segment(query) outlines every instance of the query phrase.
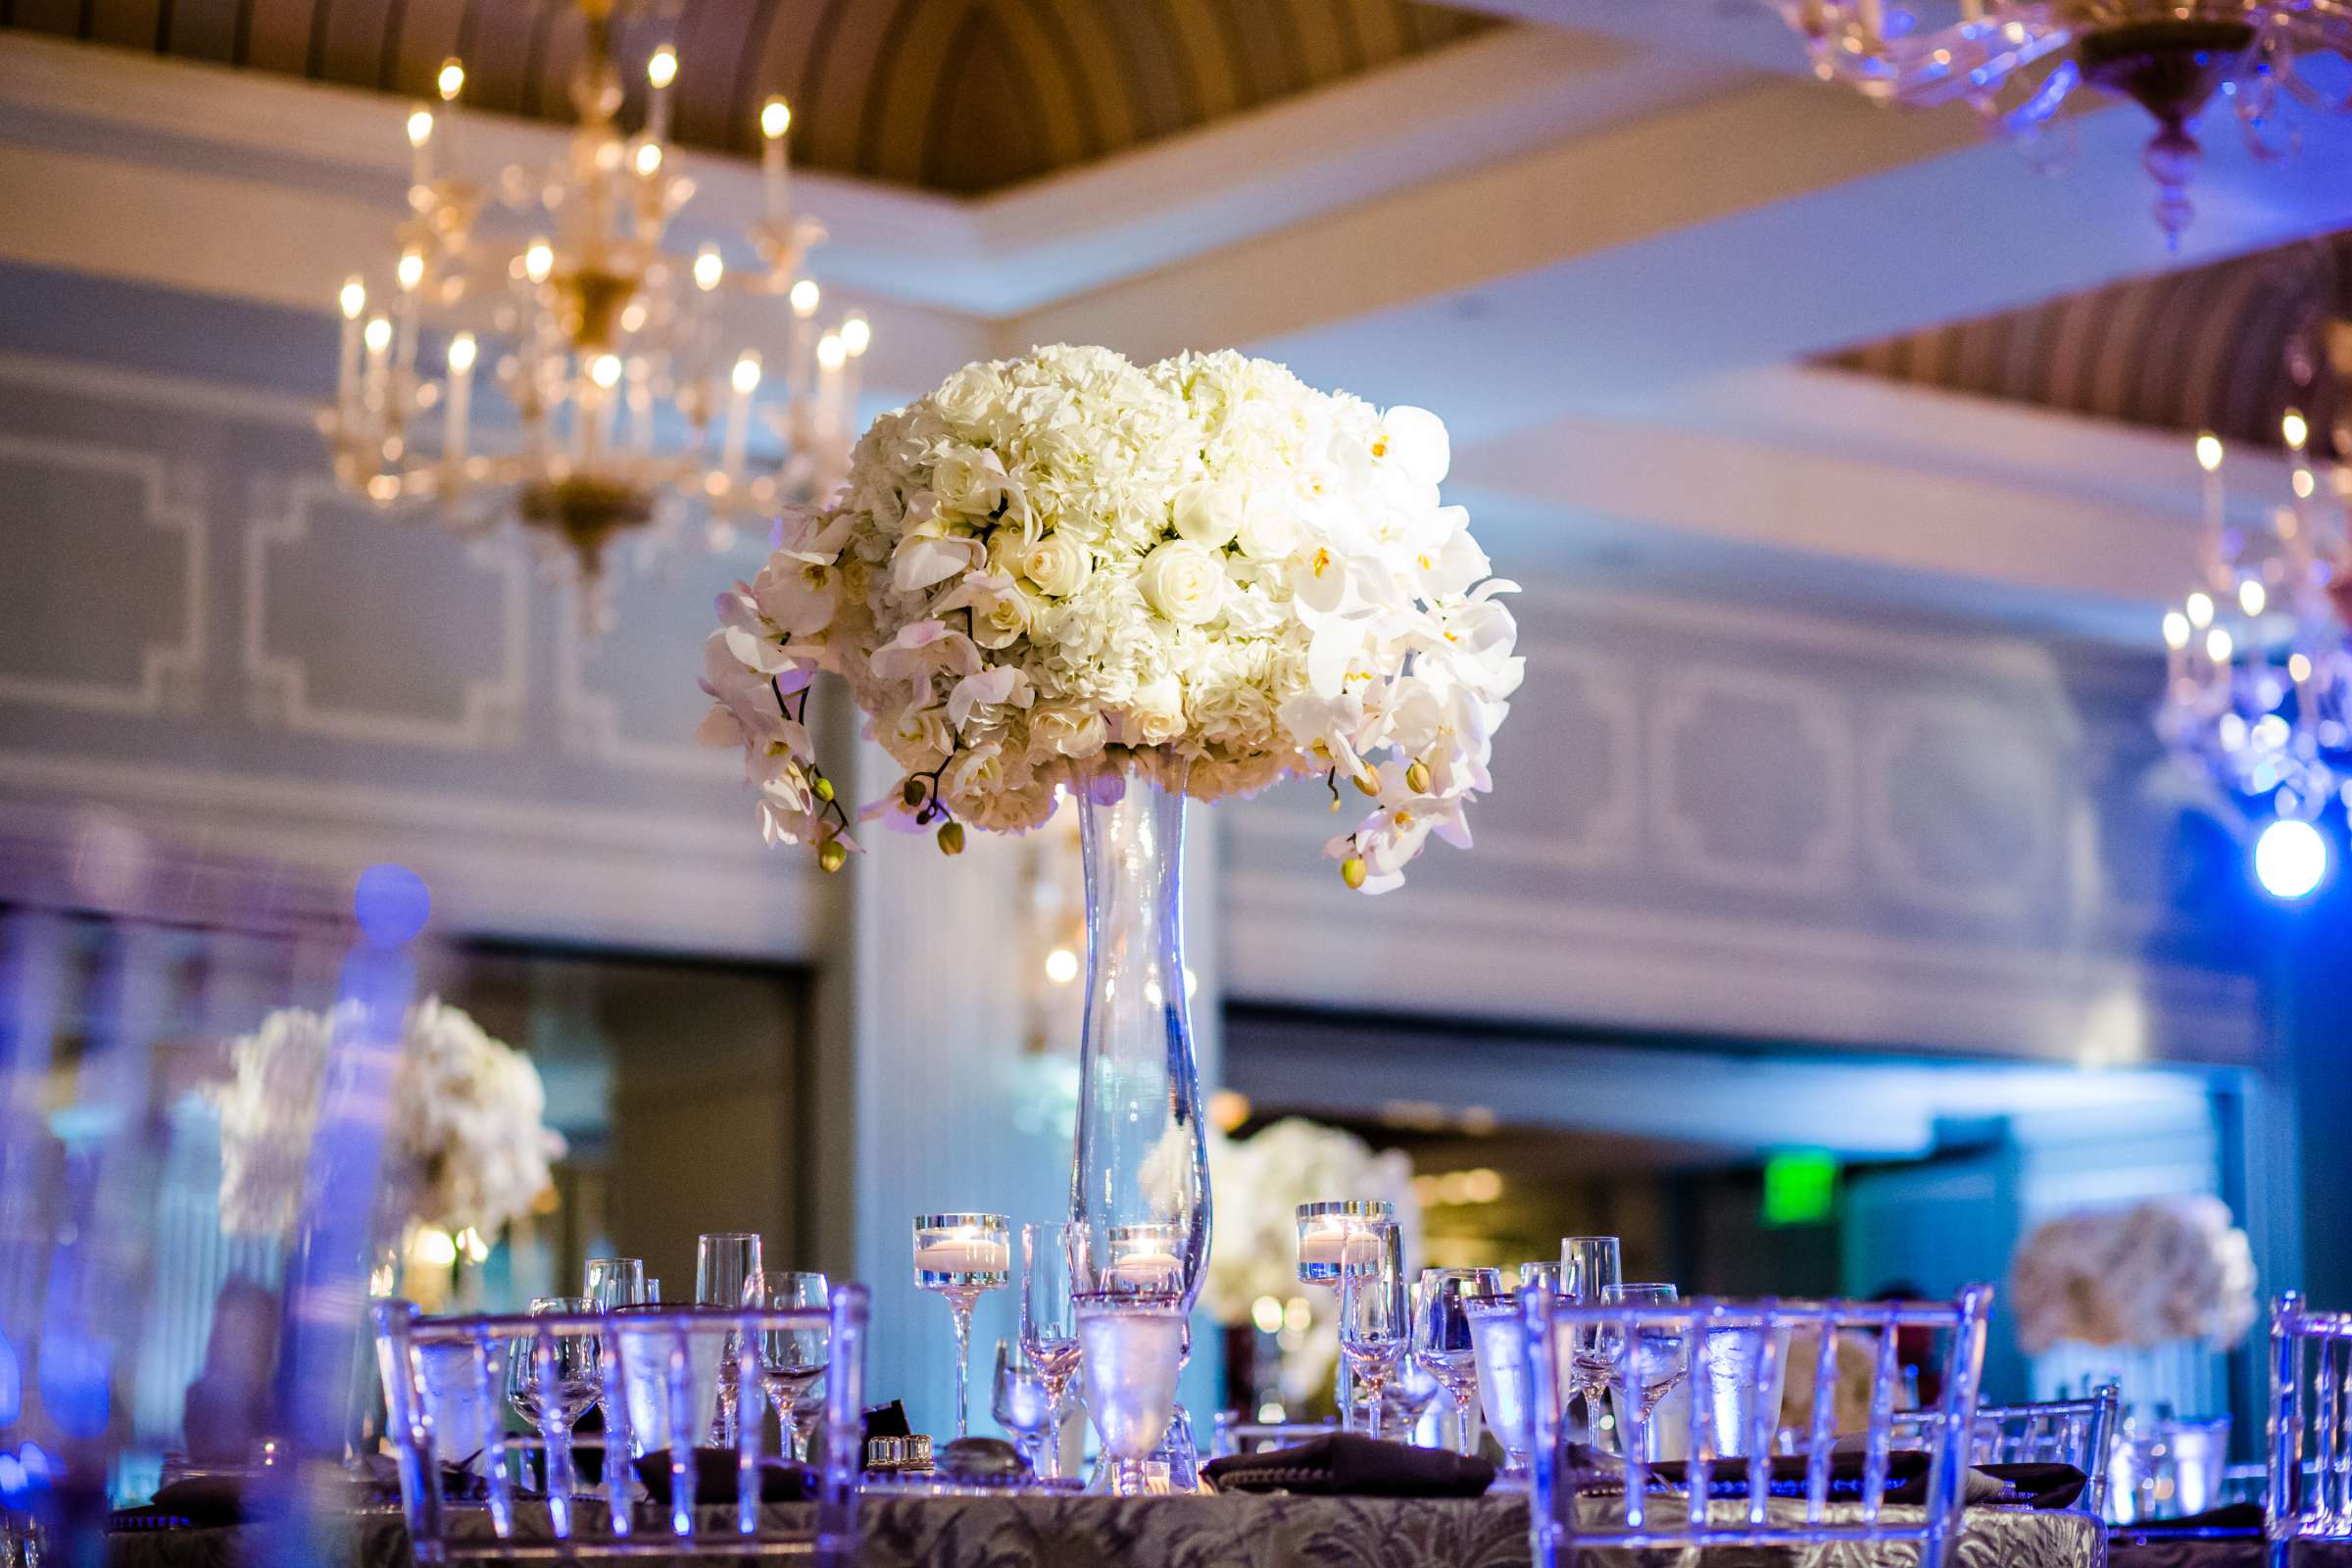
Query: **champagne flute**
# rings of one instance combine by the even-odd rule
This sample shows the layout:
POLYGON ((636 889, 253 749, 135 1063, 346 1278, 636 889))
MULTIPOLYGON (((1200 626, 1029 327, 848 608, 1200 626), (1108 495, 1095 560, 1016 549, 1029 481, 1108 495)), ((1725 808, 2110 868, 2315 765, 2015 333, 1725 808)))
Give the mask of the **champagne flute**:
POLYGON ((1531 1401, 1532 1377, 1517 1294, 1499 1289, 1494 1294, 1465 1293, 1464 1305, 1471 1327, 1478 1396, 1488 1425, 1506 1453, 1506 1476, 1525 1478, 1532 1438, 1531 1401))
MULTIPOLYGON (((1620 1243, 1616 1237, 1570 1237, 1563 1240, 1557 1299, 1587 1305, 1602 1303, 1622 1283, 1620 1243)), ((1599 1402, 1613 1376, 1612 1356, 1602 1350, 1598 1326, 1585 1325, 1577 1327, 1563 1356, 1555 1335, 1555 1367, 1564 1370, 1563 1405, 1570 1391, 1585 1400, 1587 1427, 1597 1443, 1602 1428, 1598 1418, 1599 1402)))
MULTIPOLYGON (((698 1236, 696 1304, 737 1310, 744 1304, 748 1288, 762 1271, 760 1236, 753 1233, 708 1233, 698 1236)), ((730 1330, 721 1344, 714 1411, 706 1441, 709 1446, 733 1448, 737 1445, 738 1382, 735 1371, 740 1352, 738 1335, 730 1330)))
MULTIPOLYGON (((826 1374, 830 1338, 824 1329, 762 1329, 759 1335, 759 1358, 762 1387, 780 1422, 787 1458, 806 1461, 808 1433, 801 1410, 807 1391, 826 1374)), ((748 1283, 743 1305, 761 1310, 823 1309, 829 1305, 829 1283, 822 1273, 803 1271, 764 1271, 748 1283)))
POLYGON ((1020 1316, 1020 1348, 1044 1385, 1048 1401, 1048 1432, 1041 1451, 1040 1478, 1051 1480, 1059 1478, 1062 1416, 1067 1389, 1079 1369, 1080 1348, 1073 1306, 1072 1265, 1073 1250, 1084 1246, 1084 1226, 1073 1223, 1052 1225, 1032 1223, 1022 1226, 1023 1288, 1020 1316))
POLYGON ((962 1212, 916 1215, 913 1227, 913 1264, 917 1289, 942 1295, 950 1304, 957 1363, 956 1388, 956 1436, 969 1436, 969 1337, 971 1313, 980 1294, 1005 1287, 1009 1278, 1008 1221, 1003 1214, 962 1212))
POLYGON ((1413 1355, 1449 1396, 1455 1405, 1458 1452, 1472 1452, 1473 1427, 1471 1413, 1478 1395, 1476 1351, 1466 1298, 1502 1295, 1499 1271, 1490 1268, 1468 1269, 1426 1268, 1420 1277, 1413 1326, 1413 1355))
POLYGON ((1360 1229, 1375 1245, 1373 1258, 1357 1263, 1350 1252, 1341 1271, 1340 1346, 1356 1382, 1367 1396, 1371 1438, 1379 1439, 1382 1428, 1382 1393, 1410 1342, 1410 1308, 1400 1259, 1400 1239, 1395 1222, 1383 1222, 1360 1229))
MULTIPOLYGON (((570 1494, 570 1436, 572 1427, 596 1401, 601 1391, 601 1335, 594 1332, 552 1333, 543 1361, 539 1335, 518 1336, 510 1342, 507 1379, 509 1401, 525 1422, 542 1434, 547 1446, 545 1478, 550 1494, 570 1494)), ((527 1308, 532 1316, 586 1314, 593 1309, 586 1297, 534 1298, 527 1308)))
POLYGON ((1052 1403, 1043 1377, 1022 1352, 1018 1344, 1001 1339, 997 1342, 992 1391, 992 1412, 999 1425, 1005 1430, 1034 1470, 1037 1463, 1041 1441, 1054 1422, 1052 1403))

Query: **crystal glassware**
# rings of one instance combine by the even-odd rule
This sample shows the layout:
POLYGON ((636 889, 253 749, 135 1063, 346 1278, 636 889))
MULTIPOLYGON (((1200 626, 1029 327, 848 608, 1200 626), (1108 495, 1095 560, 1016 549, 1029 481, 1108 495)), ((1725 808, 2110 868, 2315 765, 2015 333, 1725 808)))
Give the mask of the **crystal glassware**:
MULTIPOLYGON (((1562 1240, 1557 1299, 1580 1304, 1599 1304, 1622 1283, 1620 1243, 1616 1237, 1570 1237, 1562 1240)), ((1564 1406, 1572 1394, 1585 1400, 1588 1430, 1597 1437, 1602 1430, 1598 1417, 1600 1401, 1614 1374, 1609 1356, 1600 1352, 1598 1327, 1583 1325, 1572 1332, 1572 1343, 1562 1348, 1555 1337, 1554 1364, 1561 1385, 1559 1396, 1564 1406)))
POLYGON ((1050 1425, 1040 1454, 1039 1475, 1044 1479, 1058 1479, 1061 1443, 1061 1418, 1066 1393, 1079 1369, 1080 1349, 1073 1302, 1072 1260, 1074 1250, 1084 1249, 1085 1228, 1071 1223, 1023 1225, 1021 1233, 1023 1270, 1019 1335, 1021 1350, 1046 1388, 1050 1425))
MULTIPOLYGON (((575 1332, 516 1337, 510 1342, 507 1380, 508 1400, 524 1421, 541 1434, 546 1444, 546 1482, 550 1492, 567 1496, 571 1489, 570 1438, 572 1426, 596 1403, 601 1390, 602 1338, 597 1332, 575 1332)), ((594 1309, 588 1298, 549 1297, 532 1298, 527 1309, 532 1316, 586 1314, 594 1309)))
POLYGON ((1476 1350, 1468 1308, 1469 1298, 1504 1295, 1497 1269, 1424 1268, 1418 1285, 1413 1327, 1413 1355, 1453 1400, 1457 1425, 1457 1451, 1472 1452, 1473 1426, 1471 1412, 1478 1396, 1476 1350))
POLYGON ((1035 1470, 1042 1443, 1054 1423, 1053 1401, 1041 1373, 1028 1360, 1018 1344, 1001 1339, 997 1342, 992 1390, 992 1414, 1035 1470))
MULTIPOLYGON (((1656 1447, 1656 1433, 1646 1425, 1650 1413, 1688 1374, 1687 1336, 1678 1324, 1642 1324, 1633 1327, 1631 1356, 1624 1355, 1625 1328, 1603 1324, 1600 1337, 1612 1365, 1622 1359, 1630 1362, 1630 1377, 1650 1448, 1656 1447)), ((1646 1307, 1674 1306, 1680 1300, 1676 1286, 1661 1283, 1628 1283, 1604 1292, 1602 1304, 1646 1307)))
POLYGON ((1173 1413, 1187 1316, 1179 1295, 1111 1293, 1082 1296, 1076 1302, 1084 1390, 1091 1418, 1112 1468, 1112 1492, 1124 1497, 1145 1493, 1144 1464, 1165 1434, 1173 1413))
POLYGON ((1359 1262, 1351 1250, 1345 1257, 1341 1271, 1339 1344, 1356 1382, 1367 1396, 1371 1437, 1382 1436, 1382 1394, 1410 1343, 1411 1325, 1407 1283, 1402 1272, 1398 1229, 1392 1221, 1363 1227, 1363 1234, 1373 1243, 1371 1258, 1359 1262))
MULTIPOLYGON (((1299 1283, 1338 1288, 1343 1259, 1350 1254, 1349 1238, 1361 1223, 1394 1221, 1394 1204, 1381 1200, 1347 1200, 1301 1203, 1295 1209, 1298 1244, 1298 1276, 1299 1283)), ((1353 1431, 1354 1403, 1351 1372, 1344 1356, 1340 1364, 1337 1393, 1343 1430, 1353 1431)), ((1363 1251, 1369 1244, 1358 1241, 1353 1250, 1363 1251)))
MULTIPOLYGON (((737 1309, 745 1303, 747 1289, 762 1271, 761 1239, 755 1233, 706 1233, 698 1237, 695 1304, 737 1309)), ((706 1442, 711 1446, 736 1447, 738 1380, 733 1371, 740 1352, 738 1337, 730 1331, 720 1348, 713 1413, 706 1442)))
POLYGON ((1464 1308, 1471 1326, 1477 1393, 1487 1425, 1505 1451, 1507 1477, 1526 1477, 1531 1439, 1531 1373, 1517 1296, 1514 1292, 1500 1291, 1490 1295, 1464 1294, 1464 1308))
POLYGON ((950 1305, 957 1363, 956 1386, 956 1437, 969 1436, 969 1334, 972 1309, 981 1294, 1005 1287, 1010 1277, 1009 1223, 1002 1213, 951 1212, 917 1215, 913 1224, 913 1264, 916 1288, 944 1296, 950 1305))
MULTIPOLYGON (((830 1336, 822 1329, 762 1329, 759 1334, 758 1356, 762 1388, 777 1415, 787 1458, 806 1461, 808 1434, 800 1411, 807 1392, 826 1373, 830 1336)), ((825 1274, 807 1271, 762 1271, 747 1285, 743 1305, 762 1310, 823 1309, 829 1305, 830 1290, 825 1274)))
POLYGON ((585 1265, 583 1294, 597 1311, 607 1312, 617 1306, 641 1304, 649 1299, 644 1261, 638 1258, 606 1257, 589 1259, 585 1265))

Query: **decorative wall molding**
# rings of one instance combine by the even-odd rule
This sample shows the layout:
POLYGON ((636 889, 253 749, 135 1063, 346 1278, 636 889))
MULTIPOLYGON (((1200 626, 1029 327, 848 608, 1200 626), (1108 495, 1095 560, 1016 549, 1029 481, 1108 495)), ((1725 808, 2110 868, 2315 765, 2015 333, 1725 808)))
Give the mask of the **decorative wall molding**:
POLYGON ((1853 741, 1849 725, 1827 690, 1812 681, 1768 671, 1725 665, 1691 665, 1665 673, 1650 713, 1650 803, 1659 844, 1669 861, 1698 882, 1766 894, 1821 895, 1846 886, 1852 873, 1855 832, 1853 741), (1761 706, 1784 705, 1792 710, 1796 731, 1817 750, 1821 764, 1820 822, 1794 861, 1780 862, 1726 854, 1711 839, 1707 825, 1685 812, 1680 746, 1689 729, 1702 718, 1709 698, 1761 706))
MULTIPOLYGON (((197 466, 137 450, 105 444, 0 434, 0 459, 77 472, 128 477, 138 482, 143 498, 141 519, 149 526, 181 539, 181 635, 173 642, 142 644, 139 679, 132 685, 19 671, 0 671, 0 700, 119 716, 187 716, 198 710, 208 642, 209 532, 204 502, 204 472, 197 466)), ((122 634, 136 636, 136 627, 123 627, 122 634)))
POLYGON ((734 753, 695 745, 690 736, 701 711, 685 682, 687 670, 681 667, 677 712, 680 740, 654 742, 625 733, 618 699, 589 687, 585 664, 594 645, 581 629, 572 596, 565 595, 559 609, 554 687, 562 747, 567 752, 615 768, 669 776, 710 780, 737 776, 740 770, 734 753))
POLYGON ((324 474, 268 475, 255 480, 245 544, 243 662, 250 713, 256 722, 343 739, 459 751, 481 751, 513 746, 528 700, 526 637, 529 565, 508 540, 486 539, 467 550, 469 564, 500 581, 500 670, 495 677, 465 682, 459 718, 447 719, 312 703, 309 668, 303 657, 269 647, 270 561, 272 550, 298 546, 310 539, 314 508, 340 495, 332 479, 324 474))
POLYGON ((2043 754, 2030 747, 2010 749, 2016 821, 2026 829, 2026 844, 2006 877, 1974 885, 1935 876, 1895 823, 1894 807, 1904 795, 1891 775, 1905 745, 1935 730, 2018 733, 2019 717, 2015 712, 1971 697, 1914 695, 1874 707, 1861 738, 1862 844, 1879 887, 1893 898, 1925 910, 2015 919, 2028 914, 2058 869, 2054 861, 2063 839, 2057 780, 2043 754))

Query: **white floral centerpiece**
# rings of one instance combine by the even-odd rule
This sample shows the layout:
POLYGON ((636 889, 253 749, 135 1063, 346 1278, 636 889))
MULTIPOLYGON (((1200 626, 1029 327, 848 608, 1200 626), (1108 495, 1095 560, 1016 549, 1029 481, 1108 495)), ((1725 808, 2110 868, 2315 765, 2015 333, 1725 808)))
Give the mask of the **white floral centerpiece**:
POLYGON ((744 748, 766 840, 809 843, 828 871, 854 849, 849 812, 818 762, 805 717, 808 689, 820 671, 843 678, 905 777, 862 814, 935 834, 944 852, 960 850, 964 828, 1025 830, 1047 820, 1060 787, 1111 773, 1146 775, 1205 802, 1306 774, 1367 797, 1366 814, 1326 846, 1350 887, 1386 892, 1432 832, 1466 848, 1468 800, 1490 787, 1491 741, 1522 673, 1512 622, 1461 509, 1440 504, 1449 443, 1436 416, 1310 389, 1280 366, 1229 352, 1180 356, 1146 369, 1105 349, 1055 347, 957 370, 930 395, 877 419, 856 446, 845 486, 831 504, 785 517, 764 569, 721 597, 703 685, 715 704, 700 732, 707 743, 744 748))
MULTIPOLYGON (((388 1113, 375 1233, 387 1242, 417 1225, 489 1238, 529 1209, 551 1186, 550 1162, 565 1151, 563 1136, 544 1125, 545 1090, 529 1057, 491 1037, 464 1010, 429 998, 410 1007, 405 1019, 399 1075, 388 1113)), ((256 1031, 231 1043, 232 1076, 212 1095, 220 1116, 222 1158, 220 1204, 223 1229, 234 1235, 283 1235, 298 1220, 308 1162, 319 1119, 324 1076, 335 1030, 358 1004, 345 1004, 329 1013, 289 1006, 269 1014, 256 1031)))
POLYGON ((2041 1354, 2062 1343, 2143 1349, 2183 1342, 2200 1342, 2220 1351, 2239 1344, 2256 1319, 2255 1273, 2247 1236, 2233 1225, 2227 1205, 2209 1195, 2155 1199, 2127 1208, 2067 1214, 2039 1225, 2021 1242, 2012 1262, 2012 1296, 2021 1346, 2030 1354, 2041 1354))

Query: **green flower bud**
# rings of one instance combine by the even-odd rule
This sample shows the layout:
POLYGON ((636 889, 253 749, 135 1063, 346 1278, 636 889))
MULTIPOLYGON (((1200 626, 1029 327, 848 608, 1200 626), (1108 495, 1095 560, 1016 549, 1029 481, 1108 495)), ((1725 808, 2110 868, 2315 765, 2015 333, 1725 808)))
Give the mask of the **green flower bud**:
POLYGON ((949 821, 940 828, 937 835, 937 843, 942 853, 949 856, 960 855, 964 847, 964 833, 960 822, 949 821))
POLYGON ((1359 856, 1350 856, 1342 862, 1341 871, 1343 880, 1350 890, 1361 890, 1367 876, 1366 861, 1359 856))

